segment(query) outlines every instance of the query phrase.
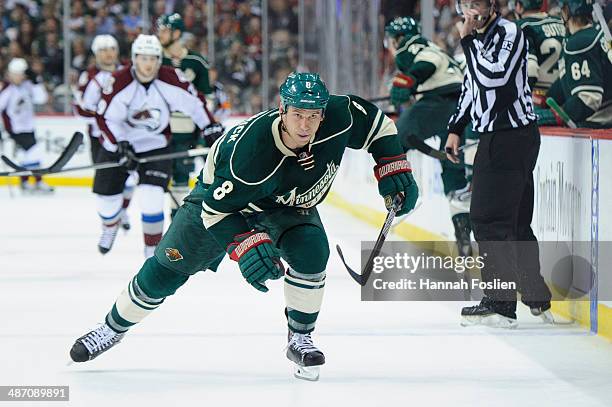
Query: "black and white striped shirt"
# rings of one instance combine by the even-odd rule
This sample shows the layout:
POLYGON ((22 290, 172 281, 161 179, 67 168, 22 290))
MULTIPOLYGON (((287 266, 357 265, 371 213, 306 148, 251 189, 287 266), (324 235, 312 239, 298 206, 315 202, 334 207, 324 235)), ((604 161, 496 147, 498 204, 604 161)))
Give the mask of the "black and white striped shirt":
POLYGON ((465 36, 461 41, 466 58, 467 68, 456 113, 450 119, 448 129, 451 133, 461 134, 468 123, 472 121, 473 130, 479 133, 522 127, 536 121, 530 89, 528 83, 527 65, 528 45, 526 37, 515 23, 498 17, 487 28, 483 34, 465 36))

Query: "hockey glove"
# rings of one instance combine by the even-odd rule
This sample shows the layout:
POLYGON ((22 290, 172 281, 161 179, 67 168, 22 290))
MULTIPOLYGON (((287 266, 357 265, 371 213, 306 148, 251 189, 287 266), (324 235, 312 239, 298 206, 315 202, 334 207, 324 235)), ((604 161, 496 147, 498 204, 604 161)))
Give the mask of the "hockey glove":
POLYGON ((374 168, 374 173, 378 183, 379 194, 384 198, 387 209, 391 207, 394 197, 399 194, 404 197, 402 208, 395 215, 400 216, 405 215, 415 207, 418 196, 418 187, 412 175, 412 171, 405 155, 401 155, 393 157, 382 157, 377 160, 377 164, 374 168))
POLYGON ((138 165, 138 160, 136 156, 132 146, 128 141, 122 141, 118 143, 117 154, 119 158, 119 163, 128 170, 135 170, 138 165))
POLYGON ((224 130, 225 130, 222 124, 215 122, 208 124, 204 129, 201 130, 200 139, 200 143, 206 147, 211 147, 214 142, 223 135, 224 130))
POLYGON ((269 235, 264 232, 257 232, 255 230, 234 236, 235 241, 228 246, 227 250, 232 260, 237 261, 242 274, 246 281, 258 290, 264 292, 269 291, 264 282, 270 279, 275 280, 281 278, 284 274, 284 268, 279 258, 276 254, 269 235))
POLYGON ((415 82, 414 78, 411 76, 399 73, 393 79, 392 86, 390 94, 390 100, 392 105, 398 106, 410 100, 410 98, 412 95, 415 82))

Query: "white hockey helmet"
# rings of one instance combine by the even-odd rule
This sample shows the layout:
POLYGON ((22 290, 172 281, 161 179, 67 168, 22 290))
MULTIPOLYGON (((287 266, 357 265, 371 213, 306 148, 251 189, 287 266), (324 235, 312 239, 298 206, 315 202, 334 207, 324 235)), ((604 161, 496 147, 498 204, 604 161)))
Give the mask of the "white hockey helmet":
POLYGON ((97 35, 92 42, 91 49, 94 54, 98 52, 103 49, 113 48, 118 49, 118 42, 112 35, 104 34, 102 35, 97 35))
POLYGON ((131 55, 132 61, 134 64, 136 55, 146 55, 157 56, 161 63, 162 53, 162 48, 161 44, 159 40, 156 36, 152 35, 139 34, 135 41, 133 42, 131 50, 131 55))
POLYGON ((26 60, 22 58, 13 58, 8 65, 8 72, 14 74, 24 74, 28 68, 28 65, 26 60))

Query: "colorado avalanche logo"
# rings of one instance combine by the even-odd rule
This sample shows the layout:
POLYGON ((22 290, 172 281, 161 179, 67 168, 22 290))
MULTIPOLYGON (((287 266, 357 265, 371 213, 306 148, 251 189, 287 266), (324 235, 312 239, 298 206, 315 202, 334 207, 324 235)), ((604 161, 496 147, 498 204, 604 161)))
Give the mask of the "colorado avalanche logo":
POLYGON ((130 110, 128 113, 128 122, 131 127, 149 130, 150 131, 154 131, 160 128, 161 122, 161 111, 158 109, 154 109, 150 108, 145 105, 143 108, 130 110))

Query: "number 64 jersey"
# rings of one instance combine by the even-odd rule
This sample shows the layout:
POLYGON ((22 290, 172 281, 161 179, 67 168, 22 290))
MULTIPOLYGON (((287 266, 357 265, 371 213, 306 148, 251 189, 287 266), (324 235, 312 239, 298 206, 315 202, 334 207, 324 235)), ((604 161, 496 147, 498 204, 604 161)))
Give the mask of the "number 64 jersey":
POLYGON ((337 173, 345 148, 366 150, 376 158, 403 155, 394 123, 374 105, 356 96, 350 95, 332 95, 325 111, 324 119, 315 135, 305 147, 296 151, 287 148, 281 138, 281 118, 278 109, 261 112, 229 130, 213 144, 205 166, 198 179, 198 185, 192 194, 199 194, 202 199, 202 217, 206 228, 224 248, 233 240, 235 235, 249 231, 244 215, 296 206, 306 214, 325 198, 337 173))
POLYGON ((608 128, 612 127, 612 50, 599 26, 588 26, 566 37, 559 63, 559 80, 552 85, 548 95, 556 100, 579 127, 608 128))
POLYGON ((117 150, 117 143, 121 141, 129 141, 137 154, 166 147, 171 136, 169 121, 171 112, 180 112, 190 117, 201 130, 211 122, 211 117, 201 99, 192 84, 188 82, 181 72, 169 67, 161 66, 157 77, 149 83, 144 84, 138 81, 131 67, 115 72, 104 85, 102 92, 102 97, 98 105, 96 119, 103 135, 103 147, 107 150, 113 152, 117 150))

